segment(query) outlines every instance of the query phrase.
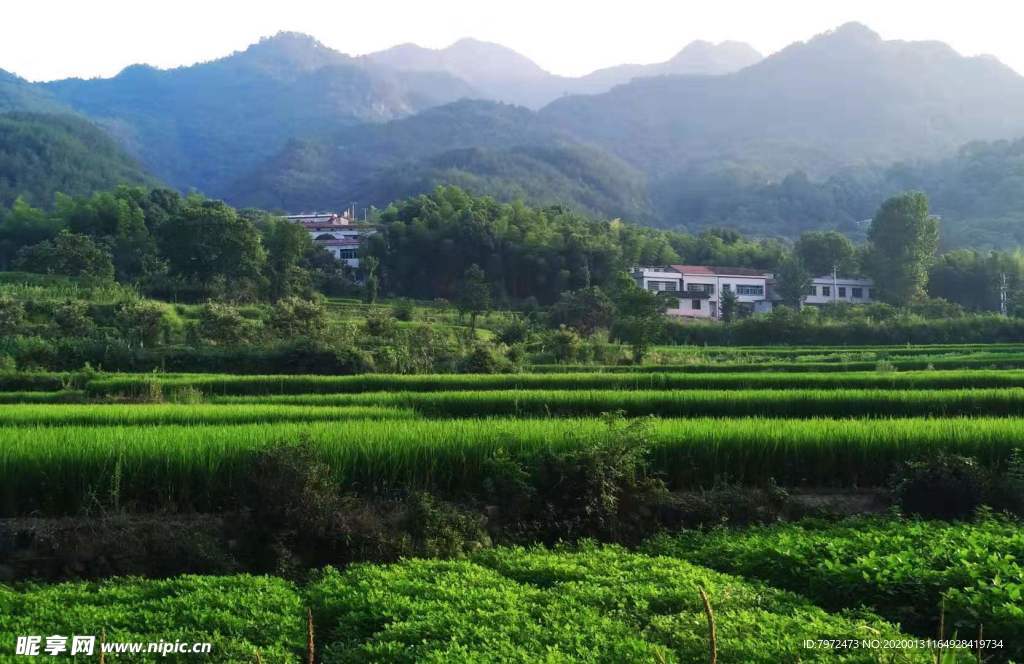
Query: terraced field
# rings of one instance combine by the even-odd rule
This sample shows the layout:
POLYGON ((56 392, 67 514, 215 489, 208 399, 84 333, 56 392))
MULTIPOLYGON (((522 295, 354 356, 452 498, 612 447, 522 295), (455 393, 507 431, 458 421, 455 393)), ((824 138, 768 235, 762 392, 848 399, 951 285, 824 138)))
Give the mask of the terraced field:
MULTIPOLYGON (((508 375, 251 376, 194 374, 0 374, 0 518, 75 516, 94 509, 217 515, 231 509, 268 448, 306 440, 337 492, 360 492, 371 486, 477 502, 496 486, 495 468, 514 462, 524 478, 550 477, 551 455, 595 446, 608 431, 606 412, 647 419, 642 450, 647 470, 677 494, 705 491, 724 481, 740 487, 782 487, 791 491, 871 491, 885 488, 899 465, 948 453, 970 457, 992 474, 1005 473, 1024 444, 1024 346, 975 346, 779 349, 676 349, 670 365, 639 367, 556 366, 508 375)), ((317 661, 706 661, 709 644, 707 618, 698 590, 707 590, 717 621, 719 662, 837 661, 937 661, 932 649, 830 650, 803 645, 816 639, 933 636, 944 603, 949 613, 946 634, 987 634, 1005 644, 981 654, 985 661, 1008 661, 1024 654, 1024 602, 1019 522, 932 523, 878 516, 837 525, 809 522, 767 528, 663 535, 636 551, 586 544, 559 550, 486 547, 459 561, 417 560, 325 571, 303 584, 260 576, 183 577, 162 581, 123 579, 106 582, 0 586, 0 639, 44 629, 70 632, 99 624, 111 641, 211 635, 223 661, 305 661, 306 607, 311 607, 317 630, 317 661)), ((978 661, 978 652, 946 652, 947 661, 978 661)))

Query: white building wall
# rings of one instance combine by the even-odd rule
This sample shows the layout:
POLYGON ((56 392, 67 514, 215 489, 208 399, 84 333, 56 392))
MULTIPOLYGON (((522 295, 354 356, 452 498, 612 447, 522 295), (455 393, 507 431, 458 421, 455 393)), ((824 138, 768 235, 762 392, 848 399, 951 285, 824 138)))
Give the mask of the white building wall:
POLYGON ((812 291, 804 299, 804 304, 817 305, 822 305, 840 302, 849 303, 871 303, 874 287, 873 282, 867 279, 839 278, 834 279, 830 274, 812 279, 812 291))

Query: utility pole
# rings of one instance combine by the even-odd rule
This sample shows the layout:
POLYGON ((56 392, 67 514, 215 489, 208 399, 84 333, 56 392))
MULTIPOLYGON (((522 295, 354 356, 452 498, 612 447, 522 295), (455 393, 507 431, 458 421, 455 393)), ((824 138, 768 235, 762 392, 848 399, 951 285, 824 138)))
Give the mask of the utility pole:
POLYGON ((1008 313, 1007 298, 1007 276, 1005 272, 1001 272, 1000 291, 1000 309, 1001 315, 1005 317, 1008 313))

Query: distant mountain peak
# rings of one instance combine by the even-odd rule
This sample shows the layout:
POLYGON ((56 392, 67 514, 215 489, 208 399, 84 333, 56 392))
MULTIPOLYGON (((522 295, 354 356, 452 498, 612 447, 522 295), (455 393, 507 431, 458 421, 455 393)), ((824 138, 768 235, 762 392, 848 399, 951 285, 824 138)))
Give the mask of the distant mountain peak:
POLYGON ((241 52, 237 52, 225 59, 234 59, 266 70, 278 72, 311 71, 325 66, 350 61, 350 57, 326 46, 318 40, 308 34, 290 31, 281 31, 272 36, 264 37, 241 52))
POLYGON ((851 21, 815 37, 812 41, 824 41, 854 43, 873 43, 882 41, 882 37, 876 32, 867 26, 859 22, 851 21))

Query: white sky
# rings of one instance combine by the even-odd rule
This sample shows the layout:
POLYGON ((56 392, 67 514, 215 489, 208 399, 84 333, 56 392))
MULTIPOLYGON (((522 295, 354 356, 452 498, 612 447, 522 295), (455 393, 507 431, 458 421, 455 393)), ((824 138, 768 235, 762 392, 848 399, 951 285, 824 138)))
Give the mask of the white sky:
POLYGON ((437 49, 465 36, 501 43, 526 55, 552 73, 577 76, 601 67, 628 62, 645 63, 666 60, 692 39, 746 41, 765 54, 852 20, 863 22, 887 39, 933 39, 947 42, 965 55, 990 54, 1024 73, 1024 3, 1016 0, 635 0, 622 3, 602 0, 343 0, 339 1, 139 0, 5 0, 0 25, 0 67, 32 80, 113 75, 131 63, 170 67, 218 58, 279 30, 305 31, 335 49, 355 56, 409 41, 437 49))

